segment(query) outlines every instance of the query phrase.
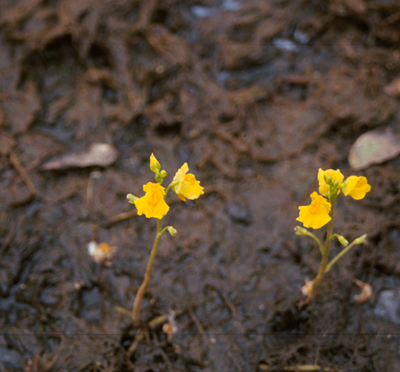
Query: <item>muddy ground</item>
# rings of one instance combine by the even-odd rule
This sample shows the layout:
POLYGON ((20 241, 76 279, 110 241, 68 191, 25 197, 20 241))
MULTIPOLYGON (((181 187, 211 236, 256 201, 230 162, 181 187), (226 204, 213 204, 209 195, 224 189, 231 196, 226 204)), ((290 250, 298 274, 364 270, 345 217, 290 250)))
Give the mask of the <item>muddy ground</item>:
POLYGON ((399 157, 356 173, 348 165, 349 148, 360 135, 377 127, 399 128, 398 91, 384 90, 400 73, 400 5, 394 0, 269 0, 100 0, 4 0, 0 2, 0 324, 0 371, 146 371, 285 371, 313 363, 328 371, 400 371, 400 198, 399 157), (353 174, 366 176, 373 190, 361 201, 338 198, 334 230, 351 239, 367 232, 368 243, 354 248, 325 278, 314 302, 300 311, 297 307, 305 277, 315 277, 321 256, 313 241, 294 235, 299 205, 309 205, 309 196, 317 187, 317 168, 339 168, 346 177, 353 174), (141 186, 153 179, 148 164, 153 151, 171 177, 185 161, 206 190, 198 200, 185 203, 171 196, 171 209, 164 221, 179 230, 175 237, 163 237, 141 315, 148 334, 131 353, 136 331, 124 308, 129 310, 143 278, 155 229, 155 221, 136 215, 133 206, 127 203, 126 193, 143 194, 141 186), (49 170, 42 165, 62 154, 80 153, 96 142, 111 144, 119 153, 113 165, 49 170), (117 249, 110 265, 99 265, 88 255, 87 244, 92 241, 109 243, 117 249), (353 298, 360 290, 352 280, 358 279, 373 286, 373 298, 362 305, 353 298), (177 333, 168 339, 162 330, 163 322, 150 328, 150 321, 166 314, 176 323, 177 333))

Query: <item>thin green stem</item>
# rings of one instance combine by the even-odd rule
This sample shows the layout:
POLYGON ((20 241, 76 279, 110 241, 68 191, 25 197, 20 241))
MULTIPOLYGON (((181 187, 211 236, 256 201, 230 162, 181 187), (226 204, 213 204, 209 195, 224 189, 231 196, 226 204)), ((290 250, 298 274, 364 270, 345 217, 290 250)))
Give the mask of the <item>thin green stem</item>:
POLYGON ((351 243, 339 253, 336 257, 332 259, 326 267, 325 272, 326 273, 331 269, 334 264, 350 250, 356 243, 354 240, 352 243, 351 243))
POLYGON ((307 236, 308 236, 315 240, 319 247, 322 255, 324 255, 325 248, 324 247, 318 238, 312 233, 308 231, 307 232, 307 236))
POLYGON ((150 256, 143 282, 139 288, 134 302, 132 313, 132 319, 134 325, 138 325, 140 317, 140 308, 144 295, 150 281, 153 266, 159 244, 160 240, 162 236, 165 231, 165 229, 162 230, 162 220, 157 218, 157 230, 150 256))
POLYGON ((164 198, 165 199, 172 185, 172 182, 167 188, 165 193, 164 198))
POLYGON ((323 278, 328 263, 330 248, 332 231, 333 229, 333 225, 334 203, 336 198, 330 198, 331 205, 331 209, 330 214, 331 219, 328 225, 328 229, 323 253, 319 270, 317 275, 313 281, 311 290, 305 303, 311 303, 315 297, 317 289, 319 285, 323 278))

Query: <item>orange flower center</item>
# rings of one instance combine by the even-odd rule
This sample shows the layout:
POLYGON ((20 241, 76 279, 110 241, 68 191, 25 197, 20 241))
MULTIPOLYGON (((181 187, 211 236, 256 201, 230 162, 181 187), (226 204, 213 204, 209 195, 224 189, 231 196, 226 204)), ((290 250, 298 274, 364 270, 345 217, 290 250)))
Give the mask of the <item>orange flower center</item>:
POLYGON ((151 192, 149 196, 148 203, 151 205, 155 205, 159 202, 160 198, 158 193, 153 191, 154 192, 151 192))
POLYGON ((310 213, 314 214, 318 214, 320 211, 320 203, 316 202, 318 201, 313 201, 311 204, 309 209, 310 213))

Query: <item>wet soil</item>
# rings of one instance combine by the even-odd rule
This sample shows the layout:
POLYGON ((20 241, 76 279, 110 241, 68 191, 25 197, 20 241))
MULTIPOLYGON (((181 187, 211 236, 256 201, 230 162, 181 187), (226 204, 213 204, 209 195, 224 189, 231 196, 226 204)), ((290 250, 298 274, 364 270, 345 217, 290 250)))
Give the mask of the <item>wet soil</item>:
POLYGON ((400 70, 400 4, 390 0, 269 1, 261 0, 146 0, 58 0, 5 0, 0 2, 0 258, 0 371, 285 371, 314 364, 331 371, 399 371, 400 291, 400 158, 370 167, 358 174, 351 170, 347 160, 350 147, 361 134, 378 127, 399 128, 399 107, 396 94, 386 95, 383 88, 396 79, 400 70), (366 176, 373 189, 362 201, 338 199, 334 230, 351 239, 367 232, 368 243, 353 248, 324 279, 314 303, 302 309, 297 308, 305 278, 315 277, 321 255, 313 242, 294 234, 299 205, 309 205, 309 195, 316 190, 318 167, 340 169, 344 175, 359 174, 366 176), (172 197, 165 222, 178 230, 176 237, 163 237, 141 313, 146 335, 131 353, 136 333, 128 312, 144 275, 156 222, 136 215, 125 194, 142 195, 142 185, 152 180, 148 165, 152 151, 171 176, 185 161, 205 188, 205 196, 186 204, 172 197), (111 144, 118 150, 118 159, 112 166, 45 170, 40 166, 55 155, 82 152, 96 142, 111 144), (99 265, 88 255, 87 244, 92 241, 109 243, 117 249, 110 265, 99 265), (372 300, 360 305, 353 297, 360 291, 353 278, 370 284, 374 290, 372 300), (177 333, 168 338, 161 328, 168 318, 176 323, 177 333), (156 326, 150 321, 167 314, 156 326))

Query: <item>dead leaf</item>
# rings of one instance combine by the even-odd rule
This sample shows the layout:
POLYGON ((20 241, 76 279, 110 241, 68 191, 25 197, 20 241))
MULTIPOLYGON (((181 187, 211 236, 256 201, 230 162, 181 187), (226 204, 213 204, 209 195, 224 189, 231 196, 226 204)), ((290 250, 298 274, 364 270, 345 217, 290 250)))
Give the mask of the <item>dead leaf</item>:
POLYGON ((112 146, 108 144, 102 143, 93 143, 90 147, 86 152, 80 153, 71 153, 63 155, 55 159, 44 164, 40 168, 43 170, 54 170, 77 167, 81 168, 93 166, 98 166, 105 167, 110 165, 115 162, 118 156, 117 150, 112 146))
POLYGON ((371 299, 373 292, 371 285, 367 283, 365 283, 355 278, 354 277, 353 281, 355 284, 361 288, 361 293, 358 294, 354 296, 354 299, 358 302, 363 303, 370 299, 371 299))
POLYGON ((400 135, 391 128, 389 127, 384 130, 378 129, 365 133, 358 138, 352 146, 349 153, 349 165, 355 170, 362 170, 373 164, 378 164, 397 157, 400 153, 400 135))

